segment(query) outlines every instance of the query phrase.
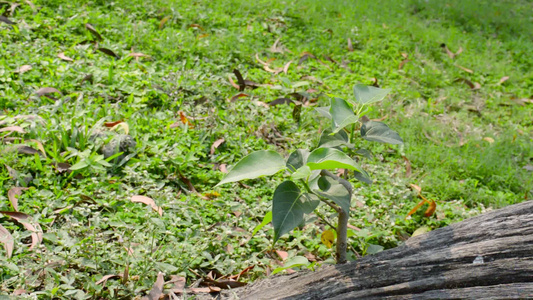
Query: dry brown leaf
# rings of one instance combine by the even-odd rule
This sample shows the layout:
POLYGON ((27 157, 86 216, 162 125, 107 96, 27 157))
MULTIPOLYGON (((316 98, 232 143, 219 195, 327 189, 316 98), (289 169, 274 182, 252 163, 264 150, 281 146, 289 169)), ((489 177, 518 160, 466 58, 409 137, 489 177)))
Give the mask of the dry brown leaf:
POLYGON ((234 68, 233 72, 236 76, 238 80, 239 90, 240 91, 244 91, 246 84, 242 75, 239 70, 235 69, 234 68))
POLYGON ((103 38, 102 37, 92 25, 86 22, 85 27, 97 40, 103 40, 103 38))
POLYGON ((408 158, 407 157, 402 155, 403 160, 404 159, 406 166, 406 177, 410 177, 412 174, 411 164, 408 158))
POLYGON ((62 52, 57 55, 60 59, 61 59, 65 61, 69 61, 72 62, 73 60, 72 58, 68 57, 62 52))
POLYGON ((290 61, 284 65, 283 70, 283 71, 286 75, 288 72, 288 70, 292 62, 292 60, 290 61))
POLYGON ((217 140, 212 144, 210 151, 211 156, 212 155, 214 154, 216 149, 223 143, 226 141, 224 140, 226 139, 222 138, 217 140))
POLYGON ((24 190, 28 190, 28 188, 22 187, 12 187, 8 192, 8 198, 11 203, 14 210, 14 211, 18 211, 18 201, 17 196, 20 196, 24 190))
POLYGON ((278 38, 270 48, 269 50, 273 53, 283 53, 286 49, 281 45, 280 40, 282 38, 278 38))
POLYGON ((471 74, 474 73, 473 71, 469 69, 459 65, 455 65, 456 67, 461 69, 466 72, 471 73, 471 74))
POLYGON ((109 274, 104 276, 94 284, 98 285, 103 284, 104 286, 107 281, 108 280, 114 278, 119 278, 123 276, 119 274, 109 274))
POLYGON ((201 30, 201 31, 205 31, 203 27, 201 25, 197 24, 192 24, 188 26, 191 28, 197 28, 201 30))
POLYGON ((499 80, 499 84, 501 84, 508 80, 510 77, 509 76, 505 76, 503 77, 499 80))
POLYGON ((11 258, 14 247, 14 239, 10 232, 4 227, 0 224, 0 243, 2 243, 4 248, 5 249, 7 258, 11 258))
POLYGON ((164 279, 164 273, 160 272, 159 272, 156 280, 151 290, 147 296, 142 298, 144 300, 158 300, 163 294, 163 287, 165 282, 164 279))
POLYGON ((219 170, 223 173, 228 173, 227 166, 226 164, 222 164, 219 166, 219 170))
POLYGON ((239 98, 244 97, 249 97, 249 95, 244 93, 240 93, 236 95, 235 95, 232 97, 231 97, 230 101, 233 102, 239 98))
POLYGON ((157 206, 154 200, 148 197, 140 195, 135 195, 131 197, 131 201, 134 202, 139 203, 143 203, 149 206, 161 216, 162 216, 163 212, 162 208, 157 206))
POLYGON ((38 150, 28 146, 22 145, 17 145, 16 148, 17 152, 21 154, 33 155, 37 153, 37 154, 42 155, 42 153, 38 150))
POLYGON ((398 68, 399 68, 399 70, 403 69, 403 67, 404 67, 406 63, 410 61, 409 59, 405 59, 401 61, 398 68))
POLYGON ((106 122, 105 121, 104 126, 110 128, 116 126, 118 124, 124 122, 121 120, 117 120, 119 121, 110 122, 106 122))
POLYGON ((282 261, 286 260, 288 257, 288 252, 280 250, 275 250, 276 254, 282 259, 282 261))
POLYGON ((0 213, 10 217, 14 219, 18 222, 22 224, 27 230, 31 232, 32 243, 29 249, 32 249, 41 243, 43 238, 43 233, 40 225, 36 222, 28 215, 24 213, 18 212, 0 211, 0 213))
POLYGON ((413 214, 421 207, 426 203, 426 200, 423 200, 421 201, 407 214, 406 219, 413 214))
POLYGON ((490 137, 484 137, 483 140, 486 141, 490 144, 494 143, 494 139, 490 137))
POLYGON ((351 39, 349 37, 347 40, 347 46, 349 51, 351 52, 355 51, 354 50, 351 39))
POLYGON ((432 199, 429 203, 429 207, 428 208, 425 212, 424 215, 425 217, 429 217, 434 214, 434 213, 436 209, 436 202, 433 200, 432 199))
POLYGON ((420 186, 419 188, 419 186, 414 184, 410 184, 410 186, 413 190, 417 191, 418 194, 420 194, 422 190, 420 186))
POLYGON ((458 79, 457 79, 453 82, 462 82, 466 84, 473 90, 477 90, 481 88, 481 86, 480 84, 476 82, 474 83, 469 80, 465 78, 460 78, 458 79))
POLYGON ((9 175, 12 179, 16 179, 18 176, 18 172, 16 170, 5 164, 3 165, 5 166, 7 170, 9 175))
POLYGON ((181 276, 175 275, 171 275, 171 280, 167 282, 166 283, 166 284, 173 283, 173 286, 171 287, 171 291, 178 295, 183 293, 185 288, 186 282, 186 278, 181 276))
POLYGON ((184 125, 188 125, 189 128, 193 128, 194 126, 188 119, 185 114, 184 112, 180 111, 179 112, 180 120, 184 125))
POLYGON ((120 56, 116 54, 116 53, 109 49, 105 48, 100 48, 100 46, 97 50, 107 55, 115 58, 116 59, 120 59, 120 56))
POLYGON ((45 158, 47 157, 46 152, 43 145, 40 141, 33 139, 31 139, 27 140, 33 142, 37 144, 37 148, 39 149, 41 153, 45 158))
POLYGON ((19 73, 21 74, 26 72, 32 69, 32 66, 30 65, 24 65, 19 68, 19 69, 14 72, 19 73))
POLYGON ((263 69, 266 70, 268 72, 272 73, 276 75, 282 72, 283 70, 283 68, 281 68, 271 69, 269 66, 265 65, 264 64, 263 69))
POLYGON ((27 133, 23 130, 23 128, 19 126, 10 126, 8 127, 0 128, 0 132, 17 132, 23 134, 27 133))
POLYGON ((57 93, 61 95, 63 94, 58 90, 54 88, 50 87, 44 87, 42 88, 41 88, 35 92, 37 96, 41 96, 52 93, 57 93))
POLYGON ((239 89, 240 89, 239 85, 234 82, 230 75, 228 75, 228 79, 230 83, 234 88, 239 89))
POLYGON ((192 287, 187 290, 195 294, 206 293, 210 293, 211 291, 212 290, 208 287, 202 288, 194 288, 192 287))

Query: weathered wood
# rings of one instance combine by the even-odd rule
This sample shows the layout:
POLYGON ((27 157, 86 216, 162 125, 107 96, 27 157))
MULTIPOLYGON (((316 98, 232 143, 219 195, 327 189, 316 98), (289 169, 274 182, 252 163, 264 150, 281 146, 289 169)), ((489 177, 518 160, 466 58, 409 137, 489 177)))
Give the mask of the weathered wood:
POLYGON ((401 246, 342 265, 326 266, 315 272, 303 271, 291 275, 275 276, 255 283, 246 287, 224 292, 221 299, 382 299, 533 299, 533 201, 528 201, 497 210, 410 239, 401 246))

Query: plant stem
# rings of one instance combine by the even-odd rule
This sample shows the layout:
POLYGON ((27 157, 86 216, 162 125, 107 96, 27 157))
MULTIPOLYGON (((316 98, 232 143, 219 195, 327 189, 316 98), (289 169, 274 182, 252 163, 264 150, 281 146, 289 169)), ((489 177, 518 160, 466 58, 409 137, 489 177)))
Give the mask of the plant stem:
MULTIPOLYGON (((337 234, 336 253, 337 264, 343 264, 347 262, 347 227, 349 216, 349 211, 345 211, 339 207, 338 211, 338 225, 336 230, 337 234)), ((321 173, 323 176, 327 176, 332 178, 337 181, 345 187, 348 191, 351 199, 352 193, 353 192, 351 184, 346 180, 341 178, 330 172, 326 170, 322 170, 321 173)))

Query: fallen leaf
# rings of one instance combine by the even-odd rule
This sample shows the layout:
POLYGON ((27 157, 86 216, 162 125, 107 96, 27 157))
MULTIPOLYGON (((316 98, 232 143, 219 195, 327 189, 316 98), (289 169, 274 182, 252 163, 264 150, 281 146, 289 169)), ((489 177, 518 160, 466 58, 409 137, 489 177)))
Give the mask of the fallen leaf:
POLYGON ((11 258, 14 247, 14 239, 13 237, 7 229, 0 224, 0 243, 2 243, 4 248, 5 249, 7 258, 11 258))
POLYGON ((221 194, 217 192, 206 192, 208 193, 204 193, 203 196, 208 199, 213 199, 221 196, 221 194))
POLYGON ((19 154, 22 154, 33 155, 37 153, 37 154, 42 155, 42 153, 38 150, 28 146, 22 145, 18 145, 17 144, 16 149, 19 154))
POLYGON ((400 53, 402 57, 407 58, 408 58, 408 54, 404 52, 402 52, 400 53))
POLYGON ((406 166, 406 177, 410 177, 412 174, 411 164, 408 158, 407 157, 402 155, 403 160, 404 159, 406 166))
POLYGON ((351 39, 349 37, 347 40, 347 46, 349 51, 351 52, 355 51, 354 50, 351 39))
POLYGON ((255 267, 255 265, 251 265, 253 266, 250 266, 246 268, 240 272, 238 273, 240 274, 230 276, 231 279, 235 279, 237 280, 244 274, 251 270, 255 267))
POLYGON ((115 59, 120 59, 120 56, 116 54, 116 53, 109 49, 105 48, 100 48, 100 46, 97 50, 109 56, 115 57, 115 59))
POLYGON ((171 275, 171 280, 165 283, 167 284, 172 283, 173 285, 170 289, 172 290, 171 291, 177 294, 182 294, 184 291, 186 283, 186 278, 181 276, 175 275, 171 275))
POLYGON ((162 208, 157 206, 154 200, 148 197, 140 195, 135 195, 131 197, 131 201, 134 202, 139 203, 143 203, 150 206, 155 211, 161 216, 162 216, 163 212, 162 208))
POLYGON ((294 103, 294 101, 288 98, 287 98, 281 97, 283 98, 278 98, 268 103, 269 106, 274 106, 283 104, 287 104, 288 105, 294 103))
POLYGON ((229 280, 215 280, 207 278, 205 280, 204 278, 204 283, 210 285, 210 287, 213 288, 211 285, 214 285, 220 292, 220 289, 232 289, 245 286, 248 284, 246 283, 237 281, 229 280))
POLYGON ((16 179, 18 176, 18 172, 16 170, 5 164, 3 165, 5 166, 7 170, 9 175, 12 179, 16 179))
POLYGON ((131 53, 127 55, 133 57, 137 60, 142 57, 149 58, 150 58, 150 56, 142 53, 131 53))
POLYGON ((228 75, 228 79, 230 83, 234 88, 239 89, 240 89, 240 86, 234 82, 230 75, 228 75))
POLYGON ((0 22, 3 22, 9 25, 13 25, 16 24, 16 23, 8 19, 7 17, 0 15, 0 22))
POLYGON ((15 71, 15 73, 19 73, 21 74, 26 72, 32 69, 32 66, 30 65, 22 65, 20 68, 15 71))
POLYGON ((470 74, 474 73, 473 71, 467 68, 463 67, 459 65, 455 65, 456 67, 461 69, 465 71, 465 72, 472 73, 470 74))
POLYGON ((283 53, 286 49, 281 45, 280 40, 282 38, 278 38, 270 48, 269 50, 273 53, 283 53))
POLYGON ((104 286, 107 281, 108 280, 114 278, 118 278, 122 277, 122 275, 116 274, 109 274, 104 276, 94 284, 98 285, 103 284, 104 286))
POLYGON ((205 31, 203 27, 201 25, 197 24, 190 24, 189 27, 192 28, 197 28, 201 30, 201 31, 205 31))
POLYGON ((420 201, 407 215, 406 218, 412 215, 413 214, 421 207, 426 203, 426 200, 424 200, 420 201))
POLYGON ((43 238, 43 233, 41 228, 39 224, 32 219, 29 215, 20 212, 0 211, 0 213, 10 217, 14 219, 18 222, 22 224, 27 230, 31 232, 32 242, 29 249, 32 249, 41 243, 43 238))
POLYGON ((163 28, 168 21, 169 19, 170 21, 171 16, 169 15, 167 16, 166 16, 162 19, 161 20, 159 24, 159 30, 163 29, 163 28))
POLYGON ((23 289, 15 289, 12 294, 14 296, 22 295, 27 294, 28 294, 28 291, 27 291, 23 289))
POLYGON ((23 130, 23 128, 19 126, 10 126, 8 127, 0 128, 0 132, 17 132, 23 134, 27 133, 23 130))
POLYGON ((62 52, 57 55, 60 59, 67 61, 73 61, 73 59, 69 57, 65 56, 66 55, 62 52))
POLYGON ((188 119, 185 114, 181 111, 179 111, 180 120, 182 123, 183 124, 188 125, 189 128, 193 128, 194 126, 188 119))
POLYGON ((494 143, 494 139, 490 137, 484 137, 483 140, 486 141, 491 144, 494 143))
POLYGON ((275 250, 276 254, 280 257, 282 261, 286 260, 288 257, 288 252, 280 250, 275 250))
POLYGON ((533 165, 527 165, 522 168, 525 169, 527 171, 533 172, 533 165))
POLYGON ((414 190, 418 192, 418 194, 420 194, 422 190, 420 186, 419 188, 419 186, 414 184, 410 184, 410 187, 414 190))
POLYGON ((453 59, 459 55, 459 54, 463 52, 463 50, 461 46, 456 53, 454 53, 446 46, 447 45, 443 43, 440 45, 441 47, 451 59, 453 59))
POLYGON ((499 82, 499 84, 502 84, 510 78, 509 76, 505 76, 501 78, 499 82))
POLYGON ((244 97, 249 97, 249 95, 244 93, 240 93, 236 95, 235 95, 232 97, 231 97, 230 101, 233 102, 239 98, 244 97))
POLYGON ((192 288, 192 287, 187 290, 195 294, 204 293, 210 293, 211 291, 212 290, 208 287, 202 288, 192 288))
POLYGON ((142 298, 144 300, 157 300, 163 295, 164 277, 164 273, 160 272, 159 271, 156 281, 153 286, 151 290, 147 296, 142 298))
POLYGON ((335 240, 335 233, 330 229, 323 231, 321 235, 321 240, 324 245, 328 248, 331 248, 335 240))
POLYGON ((122 278, 122 284, 124 285, 128 282, 129 276, 129 265, 126 265, 126 266, 123 273, 122 278))
POLYGON ((436 202, 433 200, 432 199, 429 203, 429 207, 427 209, 424 214, 425 217, 429 217, 434 214, 434 213, 436 209, 436 202))
POLYGON ((18 201, 17 196, 20 196, 24 190, 28 190, 28 188, 22 187, 12 187, 8 192, 8 198, 11 203, 13 207, 14 211, 18 211, 18 201))
POLYGON ((50 87, 44 87, 42 88, 41 88, 35 92, 37 96, 41 96, 52 93, 57 93, 61 95, 63 94, 58 90, 54 88, 50 87))
POLYGON ((223 173, 228 173, 227 169, 227 165, 226 164, 222 164, 219 166, 219 170, 223 173))
POLYGON ((37 144, 37 147, 41 153, 45 158, 47 157, 46 152, 43 145, 40 141, 33 139, 30 139, 26 141, 30 141, 33 142, 37 144))
POLYGON ((214 154, 216 149, 223 143, 225 142, 225 139, 223 138, 221 138, 217 140, 212 144, 210 151, 211 156, 212 155, 214 154))
POLYGON ((117 121, 111 122, 106 122, 105 121, 104 126, 110 128, 116 126, 118 124, 124 122, 121 120, 117 121))
POLYGON ((410 60, 406 58, 407 59, 402 60, 400 63, 398 69, 399 67, 399 70, 403 69, 404 65, 408 62, 410 61, 410 60))
POLYGON ((93 75, 91 74, 87 74, 87 76, 86 74, 80 83, 81 84, 83 84, 85 81, 89 81, 92 85, 93 81, 93 75))
POLYGON ((85 26, 86 29, 98 40, 102 41, 103 39, 102 37, 92 25, 88 23, 86 23, 85 26))
POLYGON ((204 34, 199 35, 198 34, 197 39, 201 39, 209 36, 210 35, 206 33, 204 34))
POLYGON ((454 81, 455 82, 462 82, 466 84, 473 90, 477 90, 481 88, 481 86, 480 84, 476 82, 474 83, 467 79, 463 78, 459 78, 454 81))
POLYGON ((292 61, 292 60, 290 61, 284 65, 283 70, 284 73, 287 74, 290 64, 291 66, 292 61))

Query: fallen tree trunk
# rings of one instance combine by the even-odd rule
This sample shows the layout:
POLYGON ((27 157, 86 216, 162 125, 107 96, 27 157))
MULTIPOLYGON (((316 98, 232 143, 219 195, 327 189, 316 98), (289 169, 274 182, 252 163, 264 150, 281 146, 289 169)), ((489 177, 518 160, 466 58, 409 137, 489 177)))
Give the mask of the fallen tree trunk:
POLYGON ((223 293, 221 299, 384 299, 533 299, 533 201, 528 201, 497 210, 409 239, 401 246, 342 265, 326 266, 315 272, 304 271, 289 275, 271 277, 248 286, 223 293))

